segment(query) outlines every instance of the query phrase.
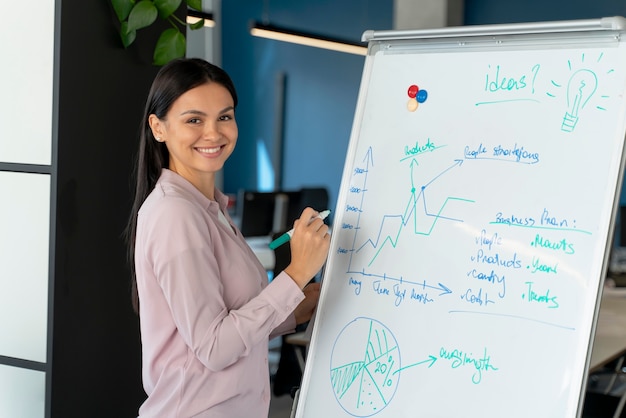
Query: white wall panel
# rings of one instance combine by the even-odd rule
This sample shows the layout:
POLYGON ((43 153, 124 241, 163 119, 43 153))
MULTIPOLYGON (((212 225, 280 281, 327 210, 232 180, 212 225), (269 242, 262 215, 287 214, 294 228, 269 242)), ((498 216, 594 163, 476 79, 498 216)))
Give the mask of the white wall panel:
POLYGON ((3 19, 2 37, 0 37, 0 49, 4 65, 0 70, 0 91, 2 95, 0 102, 0 162, 49 165, 51 161, 51 147, 53 88, 54 13, 54 0, 36 0, 28 3, 28 7, 21 1, 3 1, 2 6, 2 15, 10 18, 3 19))
POLYGON ((4 365, 0 365, 0 417, 23 418, 44 418, 45 386, 45 373, 31 370, 12 367, 4 365))
POLYGON ((49 267, 50 193, 50 176, 46 174, 0 172, 0 194, 1 198, 0 211, 0 355, 41 362, 46 362, 47 319, 49 267))

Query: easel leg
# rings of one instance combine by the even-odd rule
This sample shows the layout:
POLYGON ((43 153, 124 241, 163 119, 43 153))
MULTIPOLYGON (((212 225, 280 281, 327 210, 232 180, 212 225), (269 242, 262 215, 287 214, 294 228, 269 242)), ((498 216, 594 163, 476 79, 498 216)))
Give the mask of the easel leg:
POLYGON ((295 393, 291 411, 290 418, 294 418, 296 417, 296 413, 297 405, 299 397, 300 389, 298 388, 295 393))

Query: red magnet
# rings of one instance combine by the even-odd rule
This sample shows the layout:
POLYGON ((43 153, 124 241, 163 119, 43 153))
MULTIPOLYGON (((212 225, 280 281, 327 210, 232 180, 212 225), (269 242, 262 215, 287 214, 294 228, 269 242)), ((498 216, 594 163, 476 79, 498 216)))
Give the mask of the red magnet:
POLYGON ((411 85, 408 89, 408 96, 411 98, 415 98, 419 90, 419 87, 416 85, 411 85))

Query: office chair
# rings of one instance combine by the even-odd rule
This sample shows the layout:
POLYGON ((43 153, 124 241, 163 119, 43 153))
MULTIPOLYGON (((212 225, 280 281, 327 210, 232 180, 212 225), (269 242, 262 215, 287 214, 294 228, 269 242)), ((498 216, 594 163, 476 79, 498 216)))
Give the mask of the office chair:
POLYGON ((626 418, 626 412, 624 407, 626 403, 626 388, 625 357, 621 356, 613 362, 607 365, 603 369, 591 374, 585 396, 582 418, 626 418))
POLYGON ((300 216, 305 207, 311 207, 319 212, 328 209, 329 199, 329 194, 326 188, 322 187, 306 187, 299 190, 297 195, 290 196, 287 213, 286 222, 286 229, 289 229, 293 226, 293 222, 300 216))
MULTIPOLYGON (((276 396, 281 396, 285 394, 289 394, 293 395, 292 389, 300 385, 302 374, 301 368, 295 350, 304 350, 304 347, 296 347, 286 342, 286 335, 281 336, 281 344, 279 364, 273 379, 273 394, 276 396)), ((273 271, 275 277, 289 265, 291 257, 289 242, 274 249, 275 257, 275 265, 273 271)), ((304 331, 306 328, 306 324, 301 324, 296 327, 296 332, 304 331)), ((283 232, 272 234, 272 239, 279 237, 283 232)))

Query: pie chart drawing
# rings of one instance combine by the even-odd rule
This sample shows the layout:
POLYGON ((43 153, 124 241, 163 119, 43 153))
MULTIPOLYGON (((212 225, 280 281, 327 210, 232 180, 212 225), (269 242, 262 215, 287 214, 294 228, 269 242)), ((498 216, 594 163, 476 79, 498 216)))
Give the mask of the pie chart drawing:
POLYGON ((363 317, 358 317, 343 328, 336 340, 331 355, 331 363, 330 378, 335 398, 344 410, 349 414, 356 417, 368 417, 376 414, 383 410, 391 401, 396 391, 399 382, 401 363, 399 347, 393 334, 386 326, 374 319, 363 317))

